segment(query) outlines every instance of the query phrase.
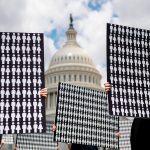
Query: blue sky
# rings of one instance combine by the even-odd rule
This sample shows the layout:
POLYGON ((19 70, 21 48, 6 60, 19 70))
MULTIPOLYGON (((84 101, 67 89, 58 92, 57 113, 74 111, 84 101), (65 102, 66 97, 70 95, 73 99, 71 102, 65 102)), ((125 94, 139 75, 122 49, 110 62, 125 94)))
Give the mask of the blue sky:
POLYGON ((103 77, 102 84, 106 81, 106 23, 109 22, 141 28, 150 29, 150 21, 149 17, 150 11, 149 7, 150 5, 150 1, 148 0, 98 0, 35 0, 0 0, 0 11, 1 9, 0 18, 0 31, 3 32, 40 32, 44 33, 45 37, 44 39, 45 43, 45 69, 47 69, 51 58, 54 54, 57 51, 61 48, 66 40, 65 32, 68 28, 69 22, 69 14, 72 13, 74 20, 74 26, 77 32, 77 40, 81 47, 85 49, 93 59, 96 66, 99 70, 103 77))

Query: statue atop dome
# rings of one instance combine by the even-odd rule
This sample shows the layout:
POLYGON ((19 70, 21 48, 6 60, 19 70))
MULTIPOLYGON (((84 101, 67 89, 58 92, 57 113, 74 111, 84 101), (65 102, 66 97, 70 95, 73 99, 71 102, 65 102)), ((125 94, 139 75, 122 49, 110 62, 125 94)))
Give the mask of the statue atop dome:
POLYGON ((71 13, 70 15, 70 24, 69 28, 73 28, 73 18, 71 13))

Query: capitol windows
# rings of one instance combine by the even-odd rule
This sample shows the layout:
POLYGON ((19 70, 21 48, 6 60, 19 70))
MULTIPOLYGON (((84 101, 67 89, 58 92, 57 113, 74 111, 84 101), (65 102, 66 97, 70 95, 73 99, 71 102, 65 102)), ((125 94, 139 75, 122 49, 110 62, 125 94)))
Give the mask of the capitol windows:
POLYGON ((50 102, 49 105, 51 109, 53 106, 53 93, 50 93, 50 102))
POLYGON ((87 76, 85 74, 84 79, 85 83, 87 80, 87 76))
POLYGON ((89 76, 89 82, 91 82, 91 76, 89 76))
POLYGON ((81 82, 82 80, 82 76, 80 74, 79 79, 81 82))
POLYGON ((54 76, 54 83, 56 83, 56 76, 54 76))
POLYGON ((98 85, 98 78, 96 78, 96 82, 98 85))
POLYGON ((71 56, 69 56, 69 60, 71 60, 71 56))
POLYGON ((61 61, 63 61, 63 57, 61 57, 61 61))
POLYGON ((93 83, 95 83, 95 78, 93 76, 93 83))
POLYGON ((46 109, 48 109, 48 100, 46 100, 46 109))
POLYGON ((74 81, 76 81, 76 75, 74 75, 74 81))
POLYGON ((50 83, 52 83, 52 77, 50 77, 50 83))
POLYGON ((60 83, 61 80, 61 76, 59 74, 58 79, 60 83))
POLYGON ((71 75, 69 75, 69 81, 71 81, 71 75))
POLYGON ((48 81, 48 78, 45 78, 45 82, 47 85, 48 81))
POLYGON ((65 60, 67 60, 67 56, 65 56, 65 60))
POLYGON ((66 80, 66 76, 64 74, 63 79, 65 83, 66 80))

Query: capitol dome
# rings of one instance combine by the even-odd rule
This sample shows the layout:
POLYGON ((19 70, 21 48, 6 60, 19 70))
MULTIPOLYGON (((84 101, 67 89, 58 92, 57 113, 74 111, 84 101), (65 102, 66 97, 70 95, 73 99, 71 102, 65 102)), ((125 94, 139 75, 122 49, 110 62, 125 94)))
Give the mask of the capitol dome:
POLYGON ((57 96, 57 92, 58 82, 66 82, 68 83, 86 87, 89 88, 97 89, 97 90, 101 89, 100 80, 101 82, 101 76, 94 63, 92 59, 88 54, 87 51, 80 47, 76 40, 76 37, 77 33, 74 28, 72 23, 71 21, 69 28, 66 33, 67 39, 67 40, 63 47, 55 53, 50 62, 48 69, 45 73, 45 82, 46 86, 48 89, 48 98, 46 108, 47 106, 47 115, 54 115, 55 113, 57 96))
POLYGON ((91 58, 87 53, 86 50, 82 49, 77 43, 75 37, 76 37, 76 33, 74 29, 70 29, 66 32, 68 39, 67 37, 67 41, 65 45, 64 45, 62 49, 61 49, 57 52, 55 54, 52 59, 50 64, 49 69, 54 66, 56 67, 56 66, 61 64, 65 65, 64 64, 68 65, 68 63, 73 63, 77 65, 77 64, 80 65, 82 64, 91 66, 92 68, 95 67, 95 66, 91 58), (70 39, 69 37, 71 33, 73 35, 70 39))

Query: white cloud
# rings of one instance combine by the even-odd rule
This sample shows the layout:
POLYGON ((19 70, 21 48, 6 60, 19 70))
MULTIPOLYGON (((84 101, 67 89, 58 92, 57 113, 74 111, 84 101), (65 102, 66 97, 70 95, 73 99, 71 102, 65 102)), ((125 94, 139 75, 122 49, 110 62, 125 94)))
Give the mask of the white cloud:
POLYGON ((50 39, 45 36, 44 39, 44 47, 45 51, 44 52, 45 66, 45 70, 47 70, 50 62, 51 58, 57 50, 54 45, 54 42, 50 39))
POLYGON ((116 23, 118 23, 124 25, 135 27, 141 28, 150 29, 150 21, 149 17, 150 11, 149 7, 150 5, 150 1, 148 0, 113 0, 114 8, 119 17, 116 23))
POLYGON ((111 2, 107 2, 102 8, 102 9, 100 12, 96 11, 92 11, 89 13, 88 13, 86 17, 82 18, 82 20, 78 20, 78 25, 79 37, 78 39, 82 46, 87 49, 94 58, 95 62, 100 64, 104 63, 106 55, 106 43, 106 23, 109 22, 110 22, 112 15, 112 7, 111 2), (99 57, 100 55, 101 57, 101 58, 99 57))

